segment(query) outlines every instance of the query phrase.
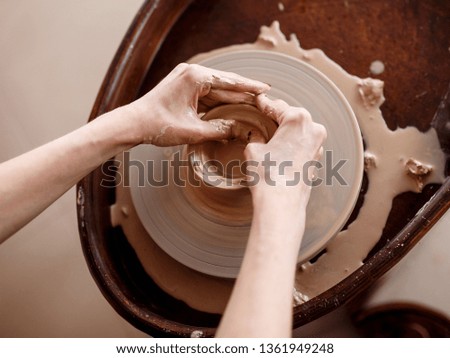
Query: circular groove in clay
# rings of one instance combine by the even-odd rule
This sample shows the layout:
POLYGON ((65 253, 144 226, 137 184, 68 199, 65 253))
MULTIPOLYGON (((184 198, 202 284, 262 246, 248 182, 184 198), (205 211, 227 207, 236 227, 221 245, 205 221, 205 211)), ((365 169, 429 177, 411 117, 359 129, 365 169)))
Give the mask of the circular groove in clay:
MULTIPOLYGON (((324 156, 321 161, 323 168, 318 171, 317 176, 323 180, 324 184, 313 188, 307 211, 306 229, 299 255, 299 262, 305 262, 319 252, 334 235, 342 228, 352 211, 359 193, 363 170, 363 148, 358 124, 351 108, 338 88, 322 74, 311 66, 295 58, 277 53, 265 51, 241 51, 223 54, 205 59, 200 64, 225 71, 230 71, 269 83, 273 86, 268 96, 282 99, 292 105, 303 106, 311 113, 313 120, 324 125, 328 132, 328 138, 324 145, 324 156), (339 172, 348 185, 341 185, 333 177, 326 186, 327 177, 325 167, 330 169, 341 160, 346 161, 339 172)), ((139 185, 138 169, 130 167, 130 178, 132 199, 142 224, 156 243, 167 253, 178 261, 191 268, 210 275, 233 278, 237 276, 243 256, 249 232, 250 224, 234 225, 213 220, 205 215, 189 201, 184 187, 174 184, 173 171, 169 170, 168 185, 157 187, 150 185, 145 180, 145 185, 139 185)), ((134 148, 131 152, 131 159, 145 163, 145 173, 148 173, 148 165, 152 165, 155 180, 161 178, 161 172, 164 168, 163 161, 171 159, 178 152, 182 158, 183 147, 161 148, 147 145, 134 148)))
POLYGON ((200 180, 205 181, 211 185, 226 190, 239 189, 243 187, 242 181, 246 180, 245 171, 237 165, 231 170, 233 162, 237 160, 238 164, 245 163, 244 152, 245 147, 251 140, 252 133, 259 133, 259 135, 264 142, 268 142, 277 129, 277 125, 273 120, 266 116, 255 107, 247 104, 231 104, 214 107, 201 118, 206 121, 216 119, 234 120, 235 124, 233 130, 233 138, 227 141, 210 141, 198 144, 185 146, 186 148, 193 171, 200 180), (216 176, 212 170, 208 170, 208 163, 217 165, 216 176), (207 176, 202 174, 207 172, 207 176))

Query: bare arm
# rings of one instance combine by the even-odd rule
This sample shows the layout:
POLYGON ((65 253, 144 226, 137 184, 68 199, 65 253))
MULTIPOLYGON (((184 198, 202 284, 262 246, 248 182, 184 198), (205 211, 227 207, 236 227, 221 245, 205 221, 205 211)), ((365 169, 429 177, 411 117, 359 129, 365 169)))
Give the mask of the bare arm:
POLYGON ((241 269, 217 333, 218 337, 290 337, 292 330, 292 319, 293 287, 296 263, 305 225, 305 210, 309 199, 311 187, 301 180, 297 185, 289 185, 287 181, 292 180, 295 171, 300 172, 304 164, 308 161, 319 158, 322 143, 326 136, 325 128, 320 125, 313 123, 308 112, 303 109, 290 107, 283 101, 272 101, 263 95, 258 97, 257 102, 259 108, 279 123, 279 127, 274 136, 267 144, 259 143, 250 143, 246 149, 246 158, 261 164, 266 153, 270 153, 271 157, 275 164, 269 171, 258 165, 257 172, 262 179, 269 173, 272 181, 262 180, 256 185, 251 187, 254 212, 250 235, 241 269), (280 175, 279 166, 282 161, 292 161, 292 166, 286 167, 284 175, 280 175))
POLYGON ((133 142, 126 123, 121 121, 120 117, 132 115, 129 108, 122 108, 105 115, 75 131, 18 157, 5 162, 0 165, 0 243, 18 230, 42 211, 84 176, 103 162, 117 153, 130 147, 133 142))
POLYGON ((269 86, 260 82, 247 79, 234 74, 213 70, 199 66, 182 64, 178 66, 150 92, 135 102, 103 115, 79 129, 23 155, 0 164, 0 243, 17 231, 41 212, 77 182, 91 171, 116 154, 139 144, 144 143, 166 146, 229 138, 231 134, 231 123, 227 121, 215 121, 205 122, 200 120, 197 111, 222 103, 254 103, 255 95, 268 90, 269 86))

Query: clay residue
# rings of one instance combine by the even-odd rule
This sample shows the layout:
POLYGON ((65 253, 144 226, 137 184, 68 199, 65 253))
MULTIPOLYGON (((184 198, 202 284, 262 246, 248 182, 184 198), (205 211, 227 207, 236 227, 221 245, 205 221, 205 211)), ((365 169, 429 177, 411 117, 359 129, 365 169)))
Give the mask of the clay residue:
POLYGON ((358 91, 365 106, 368 107, 380 107, 385 99, 383 93, 383 88, 384 84, 382 81, 370 78, 366 78, 359 81, 358 87, 358 91))
POLYGON ((377 162, 376 164, 377 159, 376 158, 373 154, 366 151, 364 154, 364 167, 366 172, 372 168, 376 168, 377 166, 377 162))
POLYGON ((406 173, 415 181, 417 188, 416 192, 421 192, 423 188, 425 178, 429 176, 433 169, 430 165, 427 165, 415 159, 409 158, 404 165, 406 173))
POLYGON ((204 336, 204 332, 199 330, 195 330, 191 332, 190 338, 200 338, 204 336))
POLYGON ((374 75, 379 75, 384 72, 385 68, 385 66, 383 62, 379 60, 376 60, 372 62, 370 66, 370 72, 374 75))
POLYGON ((293 293, 293 305, 296 306, 306 302, 309 300, 309 297, 296 290, 296 289, 294 286, 293 293))
MULTIPOLYGON (((362 79, 348 73, 318 49, 306 50, 302 48, 296 36, 292 34, 288 40, 280 30, 278 22, 274 22, 270 27, 263 26, 256 42, 251 44, 234 45, 196 56, 189 62, 195 63, 212 56, 227 52, 244 50, 261 50, 276 51, 292 56, 313 66, 334 82, 348 100, 357 118, 366 146, 366 169, 369 185, 357 219, 351 223, 345 231, 341 231, 328 245, 325 252, 315 263, 307 262, 300 266, 296 274, 294 297, 294 302, 301 304, 305 298, 312 298, 334 286, 361 266, 365 258, 380 238, 391 208, 393 198, 404 191, 417 191, 430 182, 439 183, 443 181, 445 157, 441 150, 435 129, 431 129, 424 133, 413 127, 402 128, 392 131, 387 127, 379 107, 384 101, 382 81, 371 79, 362 79), (405 175, 405 169, 411 174, 405 175)), ((184 301, 192 307, 203 311, 222 313, 234 282, 201 274, 185 267, 169 257, 152 241, 140 223, 134 211, 127 189, 120 187, 117 190, 117 203, 111 208, 115 225, 122 225, 125 233, 147 272, 158 284, 164 290, 173 296, 184 301), (124 205, 130 206, 130 214, 127 218, 118 210, 124 205)))
POLYGON ((228 133, 234 126, 234 121, 227 120, 221 119, 217 119, 213 121, 210 121, 210 124, 214 126, 218 132, 224 133, 228 133))

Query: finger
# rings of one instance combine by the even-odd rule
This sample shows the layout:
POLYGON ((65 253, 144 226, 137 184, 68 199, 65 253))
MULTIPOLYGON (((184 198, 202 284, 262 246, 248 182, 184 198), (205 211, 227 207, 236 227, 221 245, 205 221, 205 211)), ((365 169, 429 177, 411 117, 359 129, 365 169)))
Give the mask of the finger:
POLYGON ((323 146, 321 146, 317 152, 314 159, 318 161, 319 160, 322 158, 324 150, 323 146))
POLYGON ((273 100, 269 99, 266 95, 263 94, 256 97, 256 105, 259 110, 266 115, 275 121, 279 124, 281 124, 285 113, 289 109, 289 105, 285 102, 281 100, 273 100))
POLYGON ((200 132, 200 136, 197 141, 200 142, 204 141, 219 140, 229 139, 233 136, 232 129, 236 121, 232 120, 218 119, 214 119, 209 121, 202 121, 200 132))
POLYGON ((231 91, 227 90, 217 90, 215 89, 210 91, 208 95, 199 99, 198 106, 198 111, 202 112, 207 111, 212 108, 224 103, 231 104, 247 104, 255 106, 256 99, 255 95, 248 93, 231 91))
POLYGON ((161 80, 158 84, 158 86, 170 83, 184 73, 192 66, 186 63, 180 63, 174 68, 173 68, 171 72, 161 80))
POLYGON ((210 69, 211 80, 212 88, 242 92, 249 92, 255 94, 259 94, 264 93, 270 90, 270 85, 256 80, 250 79, 234 73, 210 69))
POLYGON ((255 105, 256 103, 256 98, 253 94, 245 92, 238 92, 229 90, 215 89, 211 89, 208 95, 200 100, 201 102, 206 101, 206 103, 210 105, 213 103, 217 104, 222 103, 242 104, 246 104, 255 105))
POLYGON ((327 132, 326 128, 322 124, 316 123, 315 122, 316 129, 317 127, 318 135, 322 143, 326 140, 328 135, 327 132))

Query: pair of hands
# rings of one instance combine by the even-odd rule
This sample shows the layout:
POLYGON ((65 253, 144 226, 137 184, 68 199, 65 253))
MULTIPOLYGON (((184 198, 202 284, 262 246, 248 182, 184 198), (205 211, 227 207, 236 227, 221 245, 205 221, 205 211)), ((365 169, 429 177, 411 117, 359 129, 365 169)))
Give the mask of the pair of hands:
MULTIPOLYGON (((290 107, 285 102, 269 100, 264 93, 270 89, 269 85, 233 74, 209 69, 200 66, 183 64, 178 66, 156 87, 143 97, 129 105, 107 113, 75 131, 11 160, 0 164, 0 243, 18 230, 35 217, 77 182, 109 158, 137 144, 148 143, 160 146, 168 146, 231 138, 233 134, 233 121, 217 120, 207 122, 201 120, 198 113, 222 103, 245 103, 254 105, 280 125, 269 143, 263 143, 257 138, 245 148, 246 159, 258 163, 262 162, 266 153, 270 153, 272 162, 290 161, 293 169, 300 168, 308 161, 318 157, 325 134, 325 128, 312 122, 309 112, 301 108, 290 107)), ((288 335, 291 328, 292 287, 294 268, 304 226, 305 210, 309 191, 304 184, 289 188, 283 185, 267 186, 261 180, 259 185, 251 187, 255 211, 244 261, 236 286, 219 330, 220 335, 258 336, 271 334, 275 336, 288 335), (277 310, 264 308, 276 306, 277 310), (254 310, 262 306, 262 312, 254 310)), ((282 182, 287 179, 276 167, 270 178, 282 182)))
MULTIPOLYGON (((248 161, 261 163, 266 153, 270 153, 271 160, 276 163, 270 179, 281 181, 289 180, 289 170, 281 175, 276 164, 286 160, 292 163, 290 169, 301 168, 307 161, 320 159, 321 147, 326 135, 325 127, 313 122, 310 115, 304 108, 292 107, 282 100, 270 100, 265 94, 271 87, 267 84, 246 78, 233 73, 219 71, 196 65, 180 64, 150 92, 132 104, 138 114, 135 118, 142 134, 140 142, 163 146, 198 143, 211 140, 224 140, 232 137, 234 121, 220 119, 208 121, 201 121, 199 114, 223 103, 243 103, 253 105, 278 123, 279 127, 272 138, 268 143, 262 143, 257 140, 246 147, 245 156, 248 161)), ((258 171, 264 170, 259 165, 258 171)))

